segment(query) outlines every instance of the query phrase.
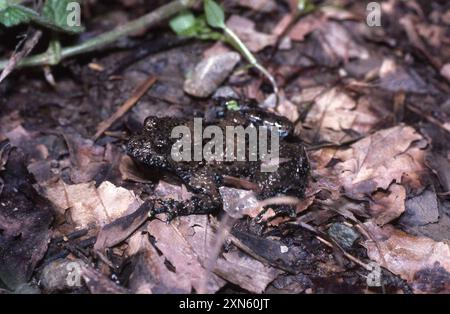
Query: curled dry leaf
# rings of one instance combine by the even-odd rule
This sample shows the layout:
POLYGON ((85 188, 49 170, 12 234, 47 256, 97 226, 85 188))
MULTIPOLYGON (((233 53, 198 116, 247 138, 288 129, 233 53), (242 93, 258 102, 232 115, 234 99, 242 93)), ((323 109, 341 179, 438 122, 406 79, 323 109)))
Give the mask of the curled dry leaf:
POLYGON ((319 18, 316 16, 311 15, 307 15, 299 20, 291 29, 288 34, 289 38, 295 41, 303 41, 308 34, 309 34, 320 27, 325 21, 323 18, 319 18))
POLYGON ((397 92, 427 93, 429 89, 425 81, 412 69, 407 69, 397 63, 394 59, 386 58, 383 62, 379 70, 379 87, 388 91, 397 92))
MULTIPOLYGON (((421 193, 421 194, 408 199, 405 203, 406 211, 402 216, 399 221, 402 226, 415 228, 413 227, 423 226, 427 225, 431 223, 437 223, 439 220, 439 205, 437 199, 436 193, 431 189, 427 189, 421 193)), ((440 234, 443 235, 445 238, 445 234, 440 234)))
POLYGON ((60 180, 54 183, 50 182, 45 186, 41 186, 41 193, 46 197, 57 207, 59 212, 64 213, 68 208, 72 221, 79 227, 86 227, 90 225, 102 226, 111 222, 127 213, 132 211, 138 208, 141 202, 133 192, 121 187, 117 187, 109 181, 105 181, 97 188, 94 182, 69 185, 60 180))
MULTIPOLYGON (((187 239, 188 235, 182 234, 178 228, 176 222, 172 222, 171 224, 167 224, 158 220, 153 220, 147 225, 147 230, 155 239, 155 246, 162 252, 164 256, 175 268, 175 273, 178 280, 189 282, 189 287, 204 293, 213 293, 219 290, 225 283, 214 274, 208 274, 203 266, 201 257, 199 257, 187 239), (205 287, 202 286, 206 275, 208 279, 205 287)), ((204 232, 205 228, 194 228, 195 232, 204 232)))
POLYGON ((105 159, 105 148, 96 144, 91 140, 83 138, 77 133, 68 130, 67 132, 63 133, 64 138, 70 153, 71 169, 70 174, 72 182, 77 184, 80 183, 84 183, 92 181, 101 171, 109 166, 105 159))
POLYGON ((406 193, 405 189, 402 185, 398 184, 392 184, 387 192, 382 191, 378 191, 374 193, 370 206, 370 213, 374 220, 378 225, 384 225, 399 217, 405 210, 405 203, 406 193))
POLYGON ((357 43, 349 31, 345 27, 338 23, 333 21, 329 21, 322 24, 319 29, 319 35, 318 37, 324 50, 334 59, 344 61, 354 58, 359 59, 368 59, 370 56, 369 51, 364 47, 357 43))
POLYGON ((143 175, 143 173, 138 171, 130 157, 126 155, 123 155, 120 161, 119 165, 119 169, 121 176, 122 180, 126 180, 136 182, 143 183, 147 183, 151 182, 143 175))
POLYGON ((171 272, 165 262, 165 257, 160 255, 155 247, 150 243, 148 234, 140 232, 133 234, 129 241, 128 255, 132 256, 132 261, 134 264, 133 271, 130 276, 129 283, 130 289, 135 293, 147 294, 150 293, 191 293, 191 284, 188 276, 182 273, 171 272))
POLYGON ((1 163, 5 166, 0 172, 0 183, 4 186, 0 188, 0 283, 13 291, 29 281, 38 263, 45 255, 51 235, 50 225, 53 219, 51 203, 36 192, 32 185, 33 180, 26 167, 24 154, 18 149, 7 146, 0 151, 1 163))
POLYGON ((267 266, 260 262, 237 250, 232 251, 223 254, 223 258, 218 259, 214 272, 229 281, 253 293, 260 293, 264 292, 267 286, 271 282, 283 272, 273 267, 267 266))
POLYGON ((276 36, 259 32, 255 28, 255 23, 249 19, 236 15, 232 15, 228 20, 226 24, 229 28, 235 32, 248 48, 251 52, 259 52, 264 48, 268 46, 272 46, 276 44, 277 38, 276 36))
POLYGON ((94 248, 97 251, 102 252, 105 248, 109 248, 114 246, 120 243, 125 240, 148 219, 148 214, 151 209, 153 209, 153 202, 146 201, 135 211, 129 215, 123 216, 104 226, 100 231, 97 238, 94 248))
POLYGON ((351 139, 350 133, 366 134, 377 121, 377 118, 370 112, 365 103, 357 104, 351 97, 335 88, 333 88, 316 98, 315 102, 308 114, 303 127, 313 130, 308 133, 317 134, 322 140, 338 144, 351 139))
POLYGON ((381 228, 372 223, 365 223, 372 236, 377 240, 378 245, 369 240, 363 244, 367 249, 368 256, 373 260, 393 273, 398 275, 412 285, 414 291, 418 293, 423 292, 438 293, 450 293, 450 249, 449 244, 442 242, 437 242, 429 238, 412 236, 388 226, 381 228))
POLYGON ((347 195, 358 198, 365 194, 370 194, 378 189, 387 190, 392 182, 402 183, 402 179, 410 188, 417 188, 421 186, 419 179, 424 170, 423 164, 425 153, 423 149, 425 145, 423 138, 410 126, 400 125, 379 131, 355 143, 348 149, 336 153, 336 158, 342 160, 334 168, 347 195))
POLYGON ((241 6, 248 8, 255 11, 264 12, 271 12, 275 10, 276 10, 276 4, 274 0, 238 0, 237 3, 241 6))
POLYGON ((217 237, 216 233, 210 224, 210 220, 207 216, 193 215, 176 218, 170 225, 159 222, 151 222, 148 228, 149 233, 157 239, 155 244, 158 248, 179 272, 188 274, 190 282, 193 288, 201 287, 202 291, 210 293, 216 291, 226 283, 221 279, 223 279, 254 293, 259 293, 265 290, 268 284, 276 278, 280 271, 266 265, 242 253, 235 249, 221 255, 215 262, 213 269, 213 273, 207 273, 204 268, 210 263, 210 259, 215 249, 217 237), (207 278, 206 284, 200 280, 206 272, 207 278))

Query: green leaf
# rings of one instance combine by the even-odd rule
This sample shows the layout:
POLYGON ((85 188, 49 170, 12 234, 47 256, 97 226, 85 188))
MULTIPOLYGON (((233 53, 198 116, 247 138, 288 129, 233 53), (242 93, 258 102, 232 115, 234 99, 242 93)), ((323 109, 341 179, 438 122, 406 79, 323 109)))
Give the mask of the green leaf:
POLYGON ((184 12, 170 20, 169 24, 172 30, 178 35, 186 36, 191 35, 196 25, 196 18, 191 12, 187 11, 188 12, 184 12))
POLYGON ((223 10, 222 7, 213 0, 204 0, 204 9, 206 16, 207 21, 210 26, 212 27, 221 28, 225 28, 225 15, 223 10))
POLYGON ((8 8, 9 4, 6 0, 0 0, 0 11, 2 11, 7 8, 8 8))
POLYGON ((315 8, 314 4, 309 0, 298 0, 298 5, 297 7, 299 12, 302 13, 308 13, 314 10, 315 8))
POLYGON ((5 0, 0 0, 0 23, 7 27, 10 27, 29 22, 33 18, 39 16, 36 12, 20 5, 11 5, 5 0))
POLYGON ((35 20, 35 22, 42 24, 47 27, 53 28, 58 31, 61 31, 71 33, 81 33, 84 29, 81 25, 79 20, 81 12, 77 12, 77 8, 73 6, 75 2, 76 4, 79 1, 69 0, 47 0, 42 10, 42 14, 44 20, 40 19, 35 20))
POLYGON ((233 111, 238 111, 240 110, 240 106, 238 102, 235 100, 230 100, 226 102, 226 106, 228 110, 233 111))

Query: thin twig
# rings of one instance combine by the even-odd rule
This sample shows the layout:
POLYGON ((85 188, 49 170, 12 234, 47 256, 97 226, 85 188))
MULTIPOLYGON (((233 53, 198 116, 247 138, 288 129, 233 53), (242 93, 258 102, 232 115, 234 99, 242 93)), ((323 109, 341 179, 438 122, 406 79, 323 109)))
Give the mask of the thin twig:
POLYGON ((151 76, 136 88, 131 97, 121 106, 117 109, 115 113, 106 120, 101 122, 97 127, 97 131, 94 137, 94 141, 98 138, 119 119, 135 105, 139 100, 148 90, 156 81, 156 77, 151 76))
MULTIPOLYGON (((363 262, 357 258, 353 256, 347 252, 346 251, 342 251, 345 257, 369 271, 373 270, 372 269, 369 265, 363 262)), ((321 242, 325 244, 327 246, 331 248, 334 248, 333 244, 329 242, 321 237, 316 235, 315 237, 321 242)))
MULTIPOLYGON (((117 27, 113 30, 100 35, 79 45, 63 48, 59 56, 55 56, 51 50, 44 53, 23 59, 16 67, 22 67, 46 65, 53 65, 58 64, 61 60, 78 55, 94 51, 114 42, 120 38, 136 32, 154 25, 187 8, 191 7, 195 4, 196 0, 176 0, 158 8, 150 13, 128 23, 117 27)), ((4 69, 9 61, 5 60, 0 61, 0 69, 4 69)))
MULTIPOLYGON (((0 76, 0 83, 11 73, 20 61, 28 55, 33 49, 37 44, 42 35, 42 31, 32 31, 33 33, 30 38, 25 38, 23 46, 20 50, 14 52, 8 61, 0 76)), ((23 44, 21 42, 19 45, 23 44)))

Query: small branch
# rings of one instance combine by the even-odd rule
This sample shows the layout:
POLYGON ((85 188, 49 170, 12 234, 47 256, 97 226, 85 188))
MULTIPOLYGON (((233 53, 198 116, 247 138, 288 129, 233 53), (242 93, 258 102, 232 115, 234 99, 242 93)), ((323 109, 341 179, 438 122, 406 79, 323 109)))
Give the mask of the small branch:
POLYGON ((94 137, 94 141, 98 139, 106 130, 127 112, 132 108, 147 91, 156 81, 156 77, 152 76, 139 85, 133 93, 133 95, 120 107, 117 110, 111 117, 104 121, 99 124, 97 128, 97 131, 94 137))
MULTIPOLYGON (((111 31, 105 33, 83 43, 79 45, 68 47, 61 50, 60 60, 100 49, 107 45, 112 43, 122 37, 136 32, 142 29, 147 28, 158 23, 163 20, 187 8, 191 7, 195 4, 196 0, 176 0, 160 7, 154 11, 143 16, 124 25, 118 27, 111 31)), ((55 65, 55 59, 50 50, 47 52, 24 59, 16 66, 18 67, 22 67, 46 65, 55 65)), ((4 69, 9 61, 5 60, 0 62, 0 69, 4 69)))
MULTIPOLYGON (((12 72, 18 63, 30 53, 37 44, 42 35, 42 31, 31 31, 32 34, 30 38, 24 38, 25 42, 20 50, 14 52, 7 62, 7 63, 0 76, 0 83, 12 72)), ((18 45, 21 45, 22 41, 21 43, 18 45)))

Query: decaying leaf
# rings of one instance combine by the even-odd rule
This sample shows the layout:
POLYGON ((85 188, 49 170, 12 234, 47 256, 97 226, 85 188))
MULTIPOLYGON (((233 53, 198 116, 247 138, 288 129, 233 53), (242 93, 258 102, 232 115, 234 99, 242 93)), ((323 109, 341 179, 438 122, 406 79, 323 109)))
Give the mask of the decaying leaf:
POLYGON ((237 3, 241 6, 252 9, 253 10, 263 12, 270 12, 276 9, 276 5, 274 1, 275 0, 238 0, 237 3))
POLYGON ((83 138, 78 134, 72 131, 67 131, 62 134, 66 143, 70 154, 71 168, 71 181, 76 184, 89 182, 95 179, 95 178, 101 171, 110 166, 105 160, 105 148, 95 144, 92 140, 83 138))
POLYGON ((51 204, 34 190, 32 183, 33 179, 27 170, 23 153, 17 149, 13 148, 7 152, 3 151, 4 170, 0 170, 0 183, 3 183, 3 187, 0 191, 0 282, 13 291, 29 281, 37 264, 43 257, 46 251, 51 234, 50 225, 53 219, 51 204))
POLYGON ((316 16, 310 15, 307 16, 302 18, 293 26, 288 35, 290 39, 297 41, 303 41, 307 35, 314 31, 315 30, 322 25, 325 21, 325 20, 316 16))
POLYGON ((345 93, 340 91, 336 88, 333 88, 316 98, 313 106, 309 112, 305 121, 304 127, 311 129, 313 133, 318 135, 322 140, 334 143, 340 143, 352 138, 352 132, 355 134, 366 134, 377 121, 377 118, 363 104, 358 104, 349 96, 345 93))
POLYGON ((130 238, 129 243, 128 254, 132 257, 133 271, 130 277, 130 287, 134 293, 187 293, 191 292, 191 284, 187 275, 173 272, 169 269, 165 262, 165 257, 160 255, 150 242, 148 233, 137 232, 130 238))
MULTIPOLYGON (((167 224, 158 220, 153 220, 147 225, 147 230, 155 239, 155 246, 163 253, 165 257, 175 268, 175 273, 178 279, 188 281, 190 286, 197 291, 201 291, 204 293, 213 293, 219 290, 225 283, 214 274, 208 274, 204 267, 205 261, 195 251, 188 240, 191 236, 182 234, 176 226, 177 222, 172 222, 171 224, 167 224), (203 287, 204 280, 206 283, 205 287, 203 287)), ((198 228, 194 228, 195 232, 205 232, 205 225, 198 228)), ((212 252, 210 248, 207 252, 212 252)))
POLYGON ((261 51, 264 47, 275 45, 277 39, 276 36, 259 32, 255 28, 255 23, 249 19, 236 15, 232 15, 228 20, 226 24, 229 28, 235 32, 248 48, 251 52, 257 52, 261 51))
MULTIPOLYGON (((208 277, 208 282, 215 278, 216 275, 243 288, 251 292, 256 293, 263 291, 268 284, 280 273, 280 271, 264 264, 253 258, 236 250, 234 250, 218 257, 214 265, 212 278, 208 277)), ((202 263, 202 265, 206 265, 210 260, 213 249, 216 244, 216 233, 209 222, 208 217, 196 216, 189 216, 187 217, 181 217, 174 225, 178 231, 182 234, 185 240, 192 248, 202 263)), ((209 283, 206 287, 210 287, 209 283)))
POLYGON ((266 288, 269 283, 273 281, 276 277, 282 273, 280 270, 267 266, 243 253, 236 250, 235 251, 224 253, 222 258, 217 261, 214 272, 227 280, 253 293, 262 293, 266 288))
POLYGON ((131 212, 139 207, 141 201, 135 196, 133 192, 121 187, 117 187, 112 183, 105 181, 97 188, 94 182, 71 185, 65 183, 61 180, 54 183, 50 182, 47 186, 43 186, 41 192, 60 209, 58 210, 62 213, 69 209, 69 213, 72 220, 78 227, 84 227, 91 225, 102 226, 113 221, 128 212, 131 212))
POLYGON ((153 208, 153 203, 150 201, 146 201, 134 212, 128 215, 121 217, 106 225, 101 229, 97 237, 97 240, 94 246, 95 250, 100 252, 107 248, 113 247, 126 239, 148 219, 148 215, 149 211, 153 208))
POLYGON ((400 216, 405 210, 405 203, 406 193, 405 189, 402 185, 398 184, 392 184, 387 192, 382 191, 378 191, 374 193, 370 206, 370 213, 376 223, 381 226, 392 221, 400 216))
POLYGON ((439 221, 439 207, 436 194, 433 190, 427 189, 420 194, 409 199, 405 202, 406 208, 406 212, 402 216, 399 222, 401 225, 409 227, 423 226, 431 223, 435 223, 439 221))
POLYGON ((366 226, 378 243, 378 246, 372 241, 367 241, 363 244, 367 249, 369 258, 375 261, 381 266, 385 267, 393 273, 400 276, 411 284, 415 292, 444 293, 450 293, 450 248, 448 243, 438 242, 426 237, 417 237, 409 235, 388 225, 382 228, 377 227, 374 223, 366 223, 366 226))
POLYGON ((350 59, 354 58, 359 59, 367 59, 371 56, 368 50, 357 42, 346 28, 339 23, 332 21, 328 21, 321 25, 319 29, 315 33, 323 49, 330 58, 336 61, 341 61, 346 62, 350 59))
POLYGON ((425 146, 422 136, 417 133, 413 128, 404 125, 401 125, 379 131, 353 144, 349 149, 337 152, 335 157, 343 161, 335 166, 337 173, 344 188, 346 194, 357 198, 363 194, 370 194, 378 189, 387 190, 392 182, 400 183, 403 181, 407 182, 408 186, 414 188, 420 187, 420 176, 423 171, 423 163, 425 152, 422 148, 425 146))
POLYGON ((383 62, 379 70, 379 86, 384 89, 389 91, 396 92, 401 91, 419 93, 428 93, 429 89, 426 83, 413 69, 409 69, 405 68, 399 64, 393 59, 387 58, 383 62))

